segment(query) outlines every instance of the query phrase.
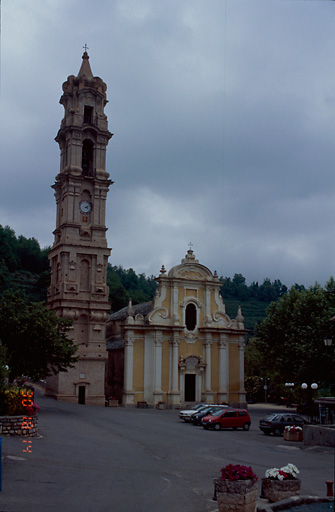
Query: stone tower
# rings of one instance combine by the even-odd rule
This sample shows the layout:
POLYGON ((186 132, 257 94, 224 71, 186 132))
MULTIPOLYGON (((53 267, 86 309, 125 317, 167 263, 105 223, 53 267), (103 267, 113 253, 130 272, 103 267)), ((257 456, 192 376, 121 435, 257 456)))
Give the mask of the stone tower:
POLYGON ((77 76, 70 75, 63 85, 63 94, 59 102, 64 106, 64 117, 55 140, 60 146, 60 171, 53 186, 57 205, 56 226, 54 233, 54 243, 49 255, 51 270, 51 283, 48 293, 48 307, 56 312, 59 317, 65 317, 73 320, 73 326, 70 336, 78 347, 79 360, 75 368, 51 377, 47 378, 47 394, 59 399, 74 402, 101 405, 105 403, 104 383, 105 377, 105 363, 107 355, 105 341, 105 325, 110 307, 108 301, 108 288, 106 284, 106 272, 110 250, 107 246, 105 219, 106 198, 111 181, 106 170, 106 147, 112 135, 108 130, 107 118, 104 112, 107 86, 101 78, 93 76, 89 62, 89 57, 86 50, 82 57, 82 64, 77 76))

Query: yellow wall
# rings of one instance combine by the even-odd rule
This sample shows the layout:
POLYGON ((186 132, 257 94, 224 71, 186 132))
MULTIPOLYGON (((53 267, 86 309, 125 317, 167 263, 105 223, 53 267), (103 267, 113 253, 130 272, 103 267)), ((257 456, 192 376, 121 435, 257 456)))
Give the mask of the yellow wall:
POLYGON ((200 340, 193 344, 186 343, 186 341, 182 339, 181 340, 179 346, 179 357, 181 354, 185 360, 188 356, 194 355, 198 356, 198 357, 203 355, 202 343, 200 340))

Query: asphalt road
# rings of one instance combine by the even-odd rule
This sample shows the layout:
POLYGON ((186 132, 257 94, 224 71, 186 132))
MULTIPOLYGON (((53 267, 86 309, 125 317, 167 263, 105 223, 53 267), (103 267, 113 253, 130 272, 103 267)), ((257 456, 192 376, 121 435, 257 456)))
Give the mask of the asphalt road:
POLYGON ((229 463, 238 463, 252 466, 259 479, 263 477, 266 469, 293 463, 300 469, 302 482, 301 494, 325 496, 326 492, 325 480, 334 479, 334 450, 317 447, 305 449, 300 444, 284 441, 281 436, 265 436, 258 428, 259 419, 272 410, 279 410, 277 406, 253 405, 249 407, 252 423, 250 431, 208 431, 180 421, 177 411, 147 409, 102 408, 57 402, 37 393, 36 401, 41 407, 39 418, 39 437, 31 439, 30 452, 25 452, 27 444, 23 442, 23 438, 3 437, 3 489, 0 495, 0 512, 149 512, 153 511, 164 512, 211 512, 216 510, 216 504, 213 500, 213 478, 219 476, 221 467, 229 463))

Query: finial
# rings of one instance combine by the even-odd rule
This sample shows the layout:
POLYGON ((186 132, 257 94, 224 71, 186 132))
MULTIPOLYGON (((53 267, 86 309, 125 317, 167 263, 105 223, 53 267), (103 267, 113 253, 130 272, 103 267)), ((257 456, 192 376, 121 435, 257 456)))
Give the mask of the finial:
POLYGON ((192 242, 189 242, 188 247, 189 245, 189 251, 193 251, 192 250, 193 245, 192 242))
POLYGON ((130 297, 129 299, 127 313, 128 316, 133 316, 132 300, 130 297))
POLYGON ((87 52, 87 51, 89 48, 85 42, 85 45, 83 47, 86 54, 87 52))
POLYGON ((160 274, 165 274, 166 272, 165 266, 163 264, 162 267, 160 271, 160 274))

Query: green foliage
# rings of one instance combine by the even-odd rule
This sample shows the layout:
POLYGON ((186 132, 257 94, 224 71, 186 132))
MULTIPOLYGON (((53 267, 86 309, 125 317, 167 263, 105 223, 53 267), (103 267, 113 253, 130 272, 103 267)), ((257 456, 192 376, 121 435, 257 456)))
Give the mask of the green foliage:
POLYGON ((0 415, 21 415, 25 413, 24 408, 22 404, 22 397, 20 393, 20 388, 12 386, 10 388, 4 389, 0 392, 0 415))
POLYGON ((126 270, 119 266, 114 266, 108 265, 107 274, 107 284, 109 287, 109 299, 111 303, 111 308, 113 312, 117 311, 128 305, 129 299, 132 299, 133 304, 137 304, 149 301, 153 299, 155 291, 157 287, 157 283, 154 276, 147 278, 144 273, 137 275, 132 268, 126 270))
POLYGON ((335 382, 334 352, 325 347, 323 340, 326 334, 335 337, 335 325, 329 321, 335 315, 335 280, 331 278, 324 289, 317 284, 307 290, 294 287, 276 302, 271 303, 267 311, 267 317, 258 324, 255 329, 256 338, 247 351, 247 361, 257 363, 252 367, 254 374, 270 377, 273 384, 278 386, 288 382, 300 383, 305 382, 309 385, 313 382, 322 383, 328 385, 335 382))
MULTIPOLYGON (((270 279, 265 278, 263 284, 258 285, 258 282, 254 282, 249 286, 247 286, 245 277, 241 274, 235 274, 233 278, 225 277, 226 278, 220 277, 220 279, 223 283, 221 290, 221 293, 225 301, 228 299, 236 299, 240 301, 246 301, 251 298, 268 303, 276 300, 287 293, 287 287, 282 284, 280 280, 276 280, 272 283, 270 279)), ((304 289, 303 285, 299 285, 301 289, 304 289)))
POLYGON ((67 371, 67 367, 73 367, 77 359, 75 355, 77 349, 72 341, 68 339, 67 334, 71 324, 68 320, 56 317, 53 311, 47 310, 43 304, 30 302, 19 293, 5 293, 0 301, 0 339, 6 350, 5 358, 9 369, 9 378, 11 382, 17 377, 28 376, 33 380, 38 380, 59 371, 67 371))
POLYGON ((238 310, 238 306, 240 305, 242 310, 242 314, 244 318, 244 322, 245 328, 249 330, 252 336, 255 325, 266 317, 266 310, 269 304, 269 303, 254 298, 250 298, 246 300, 232 299, 224 299, 225 304, 227 313, 230 318, 235 318, 238 310))
POLYGON ((16 290, 26 294, 32 301, 41 301, 46 299, 47 287, 49 286, 50 278, 48 255, 49 247, 41 250, 37 240, 33 238, 29 239, 22 236, 16 237, 15 232, 7 226, 3 228, 0 224, 0 296, 7 290, 16 290))
POLYGON ((257 376, 246 376, 245 379, 245 389, 247 394, 247 398, 249 399, 253 399, 256 401, 262 401, 264 396, 264 382, 261 377, 257 376))

